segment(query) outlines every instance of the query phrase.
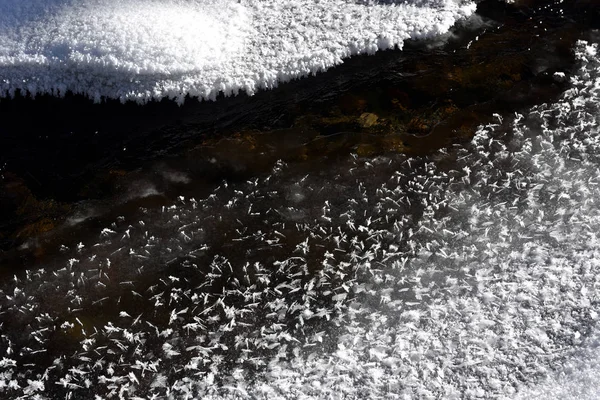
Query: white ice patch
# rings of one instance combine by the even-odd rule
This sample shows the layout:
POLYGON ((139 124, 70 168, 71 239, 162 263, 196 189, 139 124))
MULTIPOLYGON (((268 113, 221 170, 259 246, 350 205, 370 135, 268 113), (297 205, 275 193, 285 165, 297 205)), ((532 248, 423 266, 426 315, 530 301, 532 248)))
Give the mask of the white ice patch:
POLYGON ((118 1, 104 0, 0 0, 0 97, 13 96, 17 89, 33 95, 46 93, 61 96, 68 91, 85 95, 97 101, 106 98, 144 102, 154 99, 171 98, 183 103, 185 95, 214 100, 219 93, 229 95, 244 91, 252 95, 257 89, 271 88, 282 82, 324 70, 338 64, 351 55, 398 47, 408 38, 424 38, 446 33, 456 20, 474 13, 475 4, 467 0, 423 0, 362 2, 351 0, 122 0, 118 1))

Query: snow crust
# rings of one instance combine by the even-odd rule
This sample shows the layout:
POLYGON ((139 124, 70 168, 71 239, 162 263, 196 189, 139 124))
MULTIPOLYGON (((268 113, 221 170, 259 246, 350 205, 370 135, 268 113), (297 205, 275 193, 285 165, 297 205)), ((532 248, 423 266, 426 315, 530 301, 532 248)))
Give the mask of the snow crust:
POLYGON ((85 95, 97 101, 106 98, 143 102, 168 98, 183 102, 186 95, 203 99, 215 99, 218 94, 232 95, 244 91, 251 95, 258 90, 275 87, 278 83, 316 73, 341 63, 351 55, 398 47, 408 38, 425 38, 447 32, 457 19, 469 16, 475 9, 474 2, 464 0, 357 1, 352 0, 157 0, 0 0, 0 97, 14 96, 16 89, 34 95, 45 93, 62 96, 68 91, 85 95))
POLYGON ((300 178, 292 165, 277 163, 270 174, 244 183, 224 183, 205 199, 182 198, 162 210, 142 209, 140 219, 121 218, 99 232, 97 240, 67 248, 59 265, 27 272, 2 286, 0 300, 0 395, 9 398, 27 397, 120 398, 286 399, 341 398, 433 398, 456 399, 501 398, 594 398, 597 392, 600 297, 600 66, 597 43, 580 42, 575 50, 582 66, 571 79, 571 86, 555 104, 544 104, 480 128, 470 146, 449 148, 425 159, 396 156, 352 160, 300 178))

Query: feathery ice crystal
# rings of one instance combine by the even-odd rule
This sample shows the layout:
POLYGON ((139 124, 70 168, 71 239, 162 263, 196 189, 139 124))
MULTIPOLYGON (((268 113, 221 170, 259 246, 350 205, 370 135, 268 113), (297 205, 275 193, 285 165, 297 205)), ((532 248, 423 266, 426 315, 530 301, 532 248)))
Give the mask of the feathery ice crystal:
MULTIPOLYGON (((597 44, 580 42, 576 48, 581 67, 571 79, 571 86, 556 103, 537 106, 527 112, 481 127, 470 145, 450 148, 426 158, 408 158, 402 155, 365 159, 356 157, 299 179, 293 165, 278 163, 270 174, 244 183, 224 183, 204 200, 185 198, 159 210, 142 210, 143 218, 133 221, 120 218, 99 233, 97 242, 65 248, 63 264, 27 272, 2 286, 0 300, 0 352, 0 393, 3 397, 56 398, 72 393, 74 397, 121 398, 345 398, 505 398, 526 394, 548 396, 558 380, 542 383, 545 377, 572 375, 575 380, 596 374, 589 366, 581 375, 567 367, 595 359, 600 277, 600 132, 600 64, 597 44)), ((578 390, 597 390, 589 385, 578 390)))
POLYGON ((215 99, 218 94, 231 95, 243 91, 252 94, 258 90, 275 87, 278 83, 326 70, 353 55, 402 46, 405 39, 431 37, 446 33, 455 22, 472 14, 476 8, 474 2, 466 0, 418 0, 386 1, 326 0, 121 0, 116 2, 111 0, 3 0, 0 5, 0 97, 14 96, 17 90, 31 95, 48 94, 63 96, 69 91, 84 95, 96 101, 106 98, 143 102, 168 98, 183 102, 187 95, 204 99, 215 99))

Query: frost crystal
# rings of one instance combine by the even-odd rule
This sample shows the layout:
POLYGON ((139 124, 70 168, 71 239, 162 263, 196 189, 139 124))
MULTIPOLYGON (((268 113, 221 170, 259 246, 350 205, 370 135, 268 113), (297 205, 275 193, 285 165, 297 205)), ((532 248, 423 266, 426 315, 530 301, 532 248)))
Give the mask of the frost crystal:
POLYGON ((316 73, 338 64, 351 55, 402 46, 405 39, 430 37, 447 32, 456 20, 474 13, 475 3, 465 0, 419 0, 359 2, 352 0, 122 0, 118 1, 104 0, 2 0, 0 7, 0 97, 13 96, 17 90, 34 95, 48 93, 61 97, 68 91, 84 95, 96 101, 106 98, 143 102, 168 98, 183 102, 186 95, 203 99, 215 99, 218 94, 231 95, 243 91, 253 95, 257 90, 275 87, 278 83, 316 73))

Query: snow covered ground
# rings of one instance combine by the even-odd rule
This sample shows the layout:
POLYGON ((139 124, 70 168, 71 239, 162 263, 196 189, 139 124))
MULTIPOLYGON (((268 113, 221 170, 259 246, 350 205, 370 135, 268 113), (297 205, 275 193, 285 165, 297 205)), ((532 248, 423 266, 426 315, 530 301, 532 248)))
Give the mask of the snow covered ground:
POLYGON ((16 90, 26 91, 33 95, 47 93, 62 96, 68 91, 83 94, 97 101, 106 98, 143 102, 167 97, 183 102, 185 95, 213 100, 220 92, 229 95, 244 91, 251 94, 260 89, 274 87, 279 83, 330 68, 352 55, 402 46, 405 39, 430 37, 447 32, 456 20, 469 16, 475 9, 474 2, 466 0, 412 0, 392 1, 326 0, 123 0, 119 1, 103 0, 1 0, 0 5, 0 97, 13 96, 16 90))
POLYGON ((272 399, 349 398, 595 398, 598 391, 598 332, 600 271, 600 60, 597 43, 580 42, 576 49, 581 68, 572 76, 571 86, 555 104, 544 104, 479 129, 471 144, 449 148, 424 159, 400 155, 370 159, 354 157, 302 177, 293 165, 278 163, 270 174, 242 183, 225 182, 205 199, 181 198, 169 207, 142 210, 136 218, 121 217, 98 233, 97 240, 63 248, 64 258, 43 269, 31 270, 2 285, 0 300, 0 396, 11 398, 56 398, 71 394, 72 398, 264 398, 272 399))

